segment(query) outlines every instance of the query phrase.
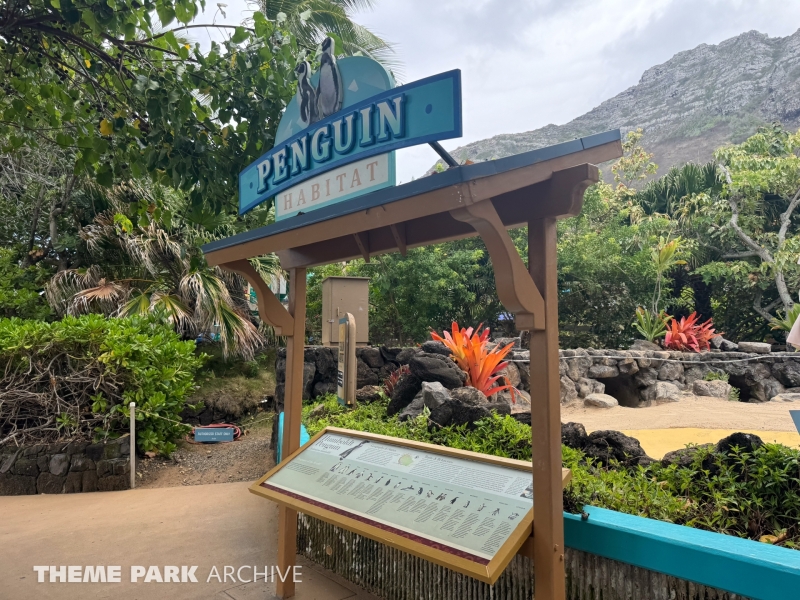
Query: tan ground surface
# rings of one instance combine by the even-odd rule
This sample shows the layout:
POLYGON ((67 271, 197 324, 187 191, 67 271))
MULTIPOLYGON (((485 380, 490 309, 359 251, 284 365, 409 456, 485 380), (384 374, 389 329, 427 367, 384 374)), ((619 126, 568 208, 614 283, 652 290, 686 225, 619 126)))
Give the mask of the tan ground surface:
POLYGON ((588 432, 609 429, 621 431, 638 439, 649 456, 660 459, 666 452, 684 447, 687 443, 703 443, 714 442, 736 431, 756 433, 765 441, 775 441, 789 446, 800 447, 800 437, 789 414, 789 410, 800 410, 800 404, 780 402, 756 403, 745 403, 707 397, 685 396, 680 401, 646 408, 615 407, 610 409, 590 408, 580 406, 562 407, 561 422, 581 422, 588 432))
MULTIPOLYGON (((85 600, 103 599, 124 600, 252 600, 273 600, 275 583, 205 582, 214 565, 222 575, 224 566, 258 565, 259 569, 276 564, 277 506, 248 492, 248 482, 79 494, 0 497, 0 599, 85 600), (33 565, 118 565, 122 567, 122 583, 38 583, 33 565), (196 574, 199 583, 130 583, 130 565, 151 566, 198 566, 196 574)), ((353 585, 301 559, 302 582, 296 584, 296 600, 378 600, 353 585)), ((252 569, 242 570, 243 578, 252 579, 252 569)))

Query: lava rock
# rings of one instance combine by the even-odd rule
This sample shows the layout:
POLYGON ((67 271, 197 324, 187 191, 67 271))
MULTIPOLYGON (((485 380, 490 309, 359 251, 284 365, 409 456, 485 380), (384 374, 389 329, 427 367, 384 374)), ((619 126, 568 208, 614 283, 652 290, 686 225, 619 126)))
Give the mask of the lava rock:
POLYGON ((39 470, 36 458, 20 458, 15 462, 11 472, 17 475, 24 476, 37 477, 39 474, 39 470))
POLYGON ((335 382, 336 373, 338 365, 338 359, 334 351, 336 349, 329 347, 317 347, 315 354, 315 360, 316 370, 321 380, 325 382, 335 382))
POLYGON ((387 407, 387 415, 391 416, 398 413, 404 408, 408 406, 421 389, 422 381, 412 373, 408 373, 399 379, 392 392, 391 399, 387 407))
POLYGON ((599 463, 607 466, 612 460, 627 466, 644 465, 654 462, 646 454, 637 440, 620 432, 607 430, 603 431, 595 431, 589 435, 585 445, 582 449, 586 456, 594 459, 599 463))
POLYGON ((380 349, 372 347, 366 347, 357 349, 357 353, 361 352, 359 358, 365 362, 371 369, 379 369, 383 366, 385 362, 381 353, 380 349))
POLYGON ((770 401, 774 397, 780 394, 784 391, 784 387, 775 379, 771 377, 756 380, 755 384, 750 386, 751 401, 764 402, 770 401))
POLYGON ((426 353, 443 355, 447 357, 450 357, 452 353, 451 352, 444 343, 434 340, 430 340, 425 342, 421 346, 421 350, 426 353))
POLYGON ((588 377, 597 379, 619 377, 619 371, 616 366, 602 365, 594 365, 589 368, 588 373, 588 377))
POLYGON ((747 433, 737 432, 718 441, 715 447, 716 452, 729 455, 734 447, 738 447, 741 451, 750 453, 764 445, 763 439, 756 435, 747 433))
POLYGON ((520 412, 516 413, 512 413, 512 418, 521 423, 531 426, 532 422, 531 413, 529 412, 520 412))
POLYGON ((576 387, 577 387, 579 398, 585 398, 591 394, 605 394, 605 384, 595 380, 587 378, 580 378, 577 383, 576 387))
POLYGON ((610 395, 599 393, 588 394, 584 400, 584 404, 587 406, 602 408, 612 408, 619 405, 618 401, 610 395))
POLYGON ((800 393, 788 393, 784 392, 775 396, 771 400, 771 402, 796 402, 800 401, 800 393))
POLYGON ((734 352, 739 350, 739 345, 724 338, 720 344, 720 349, 725 352, 734 352))
POLYGON ((49 461, 48 469, 51 474, 55 476, 64 476, 69 470, 69 457, 65 454, 56 454, 51 457, 49 461))
POLYGON ((684 371, 683 365, 675 362, 664 362, 658 370, 658 379, 662 381, 676 381, 680 379, 684 371))
POLYGON ((513 386, 514 387, 519 387, 521 383, 521 377, 520 372, 516 364, 512 362, 509 362, 506 367, 496 374, 503 378, 504 384, 513 386))
POLYGON ((402 422, 415 419, 421 415, 425 406, 421 390, 414 398, 398 415, 398 419, 402 422))
POLYGON ((407 348, 402 350, 397 354, 396 359, 399 364, 407 364, 410 362, 411 358, 421 353, 423 351, 419 348, 407 348))
POLYGON ((651 367, 644 367, 633 377, 636 384, 642 387, 646 387, 654 385, 658 379, 658 371, 651 367))
POLYGON ((443 426, 450 425, 471 425, 479 420, 490 416, 492 412, 509 415, 510 411, 508 404, 504 402, 488 402, 485 396, 475 388, 469 387, 461 387, 450 390, 451 400, 431 412, 431 421, 443 426))
POLYGON ((423 382, 422 385, 421 392, 424 403, 424 405, 432 411, 448 403, 452 398, 451 394, 448 391, 440 382, 423 382))
POLYGON ((355 397, 356 401, 360 403, 371 403, 380 399, 380 393, 382 389, 380 386, 374 385, 368 385, 370 386, 365 386, 356 390, 355 397))
POLYGON ((561 404, 565 404, 575 400, 578 396, 578 392, 574 383, 570 378, 563 374, 560 379, 560 400, 561 404))
POLYGON ((370 385, 378 385, 380 382, 378 375, 361 359, 357 359, 357 380, 356 385, 357 389, 370 385))
POLYGON ((625 375, 630 376, 634 375, 639 372, 639 367, 636 361, 632 358, 627 358, 619 361, 618 364, 618 368, 621 375, 625 375))
POLYGON ((678 467, 685 468, 691 466, 692 463, 696 454, 700 449, 713 448, 714 444, 703 444, 705 445, 694 446, 680 449, 666 453, 660 462, 665 468, 671 464, 677 464, 678 467))
POLYGON ((561 425, 561 443, 566 446, 575 449, 582 449, 588 441, 588 436, 584 427, 581 423, 569 422, 561 425))
POLYGON ((727 382, 720 380, 707 381, 701 380, 696 380, 693 384, 692 389, 693 393, 698 396, 708 396, 727 399, 729 397, 732 387, 727 382))
POLYGON ((314 385, 313 396, 314 398, 331 394, 336 394, 337 390, 337 384, 333 382, 324 382, 320 381, 322 382, 318 382, 314 385))
POLYGON ((443 384, 446 388, 451 389, 464 386, 466 379, 466 373, 459 368, 453 361, 443 355, 437 354, 420 353, 409 361, 409 365, 411 372, 421 381, 426 381, 430 382, 437 381, 443 384))
POLYGON ((41 494, 59 494, 63 492, 66 476, 57 476, 47 472, 42 472, 37 479, 36 484, 37 492, 41 494))
POLYGON ((494 340, 494 341, 498 346, 503 347, 507 346, 509 344, 513 344, 512 349, 521 349, 521 337, 501 337, 494 340))
POLYGON ((659 351, 662 349, 658 344, 644 340, 635 340, 631 345, 630 349, 637 351, 659 351))
POLYGON ((681 397, 681 393, 677 386, 671 383, 663 381, 658 381, 657 383, 642 390, 641 395, 642 399, 646 401, 653 401, 659 404, 679 401, 681 397))
POLYGON ((796 387, 800 386, 800 363, 793 361, 788 361, 777 363, 772 365, 772 372, 774 377, 782 384, 787 387, 796 387))
POLYGON ((523 361, 516 363, 520 377, 520 383, 519 388, 526 391, 530 391, 530 366, 529 362, 523 361))
POLYGON ((316 371, 316 365, 312 362, 304 362, 303 367, 303 376, 302 399, 307 400, 311 399, 316 371))
POLYGON ((31 476, 19 476, 8 472, 0 475, 0 496, 11 495, 29 495, 36 494, 36 478, 31 476))
POLYGON ((385 362, 399 363, 398 359, 398 355, 404 349, 400 348, 390 347, 384 345, 380 347, 380 351, 383 358, 385 362))
POLYGON ((576 382, 587 376, 589 368, 592 364, 592 360, 590 358, 583 356, 576 356, 574 357, 569 357, 564 361, 566 364, 566 375, 571 379, 576 382))

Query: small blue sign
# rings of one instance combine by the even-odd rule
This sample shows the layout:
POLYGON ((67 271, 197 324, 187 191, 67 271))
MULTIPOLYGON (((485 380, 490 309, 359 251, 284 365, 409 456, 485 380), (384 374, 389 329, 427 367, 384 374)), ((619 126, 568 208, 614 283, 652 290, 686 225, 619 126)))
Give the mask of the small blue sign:
MULTIPOLYGON (((446 72, 395 88, 390 78, 379 78, 363 64, 364 57, 354 57, 335 62, 337 70, 332 86, 338 95, 326 111, 322 87, 326 80, 320 80, 318 73, 308 78, 306 62, 299 67, 299 97, 289 105, 278 127, 275 146, 239 174, 239 211, 242 215, 267 199, 334 168, 409 146, 462 136, 461 93, 460 69, 446 72), (353 70, 347 63, 357 58, 362 60, 353 62, 353 70), (308 98, 300 94, 305 88, 308 98)), ((298 193, 285 199, 287 217, 322 206, 305 199, 300 207, 298 193)), ((341 180, 315 183, 315 193, 321 199, 323 190, 331 194, 343 187, 345 175, 341 175, 341 180)), ((374 177, 378 167, 371 163, 358 175, 360 188, 365 176, 374 177)), ((392 156, 388 176, 382 185, 394 184, 394 165, 392 156)), ((353 188, 353 175, 348 175, 347 184, 353 188)), ((337 201, 353 197, 341 195, 337 201)))
POLYGON ((194 440, 197 442, 229 442, 234 440, 234 428, 208 428, 196 427, 194 430, 194 440))
POLYGON ((795 426, 798 431, 799 434, 800 432, 800 410, 790 410, 789 412, 794 422, 795 426))

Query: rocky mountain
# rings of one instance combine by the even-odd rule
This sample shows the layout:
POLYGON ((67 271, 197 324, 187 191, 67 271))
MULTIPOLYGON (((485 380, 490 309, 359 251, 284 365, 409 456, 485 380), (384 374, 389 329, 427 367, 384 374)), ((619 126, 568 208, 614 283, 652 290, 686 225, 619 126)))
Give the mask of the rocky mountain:
POLYGON ((703 44, 691 50, 678 53, 666 62, 646 70, 638 83, 583 115, 563 125, 552 125, 528 132, 500 135, 463 146, 451 153, 457 159, 478 161, 504 157, 619 127, 624 132, 641 127, 644 131, 643 146, 653 153, 661 174, 670 166, 690 161, 709 161, 714 149, 728 142, 737 143, 749 136, 762 124, 779 121, 789 128, 800 128, 800 29, 792 35, 782 38, 772 38, 756 31, 750 31, 716 45, 703 44))

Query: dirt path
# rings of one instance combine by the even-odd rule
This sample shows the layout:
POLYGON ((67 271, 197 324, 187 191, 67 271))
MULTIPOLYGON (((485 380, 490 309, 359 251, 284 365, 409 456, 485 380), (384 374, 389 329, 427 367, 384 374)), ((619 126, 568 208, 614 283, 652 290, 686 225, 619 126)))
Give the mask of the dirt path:
POLYGON ((143 488, 157 488, 246 481, 254 481, 262 476, 274 465, 270 448, 271 429, 272 423, 271 415, 261 413, 254 418, 243 422, 246 433, 240 440, 231 443, 199 444, 181 443, 178 450, 168 459, 161 457, 140 460, 137 466, 137 486, 143 488))

